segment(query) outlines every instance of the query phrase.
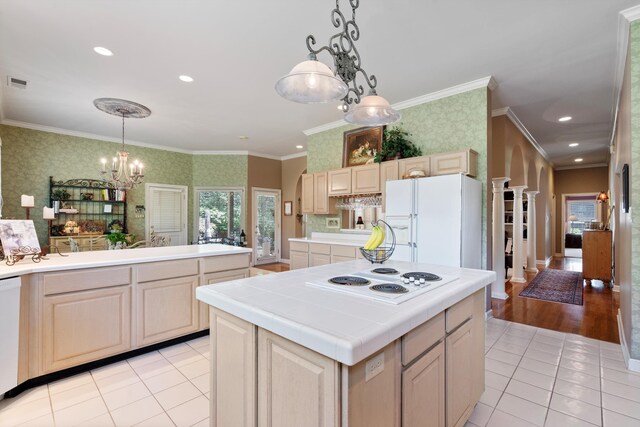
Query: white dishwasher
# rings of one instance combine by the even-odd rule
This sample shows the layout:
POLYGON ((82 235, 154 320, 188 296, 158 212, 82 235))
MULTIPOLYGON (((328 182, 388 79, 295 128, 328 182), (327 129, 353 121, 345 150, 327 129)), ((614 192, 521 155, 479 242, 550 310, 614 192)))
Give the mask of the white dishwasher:
POLYGON ((0 280, 0 399, 5 392, 17 386, 18 366, 19 326, 20 296, 20 291, 21 281, 19 277, 4 279, 0 280))

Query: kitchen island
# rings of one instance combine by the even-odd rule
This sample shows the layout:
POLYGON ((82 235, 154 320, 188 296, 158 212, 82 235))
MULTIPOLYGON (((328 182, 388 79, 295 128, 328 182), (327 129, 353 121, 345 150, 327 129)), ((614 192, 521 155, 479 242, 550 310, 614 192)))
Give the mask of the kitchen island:
POLYGON ((251 249, 222 245, 195 245, 70 253, 63 257, 54 253, 36 264, 29 257, 11 266, 0 264, 0 279, 20 278, 20 313, 15 326, 19 331, 17 384, 44 375, 49 374, 201 331, 208 328, 209 323, 207 307, 195 299, 196 288, 202 285, 248 277, 251 249))
POLYGON ((403 272, 423 271, 442 276, 442 285, 404 285, 412 291, 398 297, 402 302, 367 296, 368 285, 354 292, 326 287, 328 278, 342 275, 354 275, 370 279, 369 283, 398 282, 397 277, 380 280, 378 276, 367 274, 377 266, 361 260, 246 279, 198 288, 197 298, 211 306, 211 426, 218 426, 406 426, 463 426, 484 389, 484 288, 495 280, 495 272, 389 261, 383 266, 403 272))

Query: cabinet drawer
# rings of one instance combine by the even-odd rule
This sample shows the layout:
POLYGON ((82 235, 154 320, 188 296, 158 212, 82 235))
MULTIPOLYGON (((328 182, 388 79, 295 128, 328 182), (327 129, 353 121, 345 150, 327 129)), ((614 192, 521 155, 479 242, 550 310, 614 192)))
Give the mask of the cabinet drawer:
POLYGON ((63 293, 118 286, 131 284, 131 267, 118 267, 116 268, 110 268, 94 269, 74 271, 68 271, 57 273, 49 273, 43 274, 44 295, 51 295, 63 293))
POLYGON ((332 247, 331 245, 331 255, 343 257, 346 257, 355 258, 356 254, 357 248, 348 246, 333 245, 332 247))
POLYGON ((331 245, 326 244, 322 244, 312 243, 310 244, 309 245, 309 253, 320 254, 330 255, 331 253, 331 245))
POLYGON ((473 303, 473 294, 446 310, 446 332, 449 333, 454 330, 468 319, 472 317, 473 313, 474 304, 473 303))
POLYGON ((144 282, 165 279, 197 275, 198 273, 198 259, 186 259, 188 260, 169 261, 141 264, 137 266, 138 276, 138 282, 144 282))
POLYGON ((309 256, 307 252, 291 251, 290 254, 290 269, 293 270, 303 268, 309 268, 309 256))
POLYGON ((308 243, 298 242, 293 241, 291 242, 290 243, 290 251, 307 252, 308 252, 309 248, 309 244, 308 243))
POLYGON ((404 367, 410 363, 444 337, 445 333, 445 318, 444 313, 439 313, 438 315, 412 330, 402 338, 402 363, 404 367))
POLYGON ((202 259, 202 263, 203 273, 207 273, 228 270, 245 268, 249 268, 250 264, 250 253, 234 255, 215 256, 202 259))

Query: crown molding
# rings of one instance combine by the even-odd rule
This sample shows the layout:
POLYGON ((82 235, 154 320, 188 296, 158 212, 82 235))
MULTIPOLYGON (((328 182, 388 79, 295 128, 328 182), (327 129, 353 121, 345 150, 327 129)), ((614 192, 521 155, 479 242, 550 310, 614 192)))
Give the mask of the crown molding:
POLYGON ((636 20, 640 19, 640 5, 637 5, 630 8, 621 11, 620 14, 622 16, 629 22, 632 22, 636 20))
POLYGON ((550 159, 546 152, 537 141, 520 120, 510 107, 503 107, 505 108, 496 109, 492 111, 492 117, 498 117, 496 116, 506 115, 509 119, 518 129, 525 137, 541 156, 553 167, 554 163, 550 159))
POLYGON ((595 163, 591 164, 585 164, 566 166, 555 167, 554 169, 557 171, 560 170, 565 170, 582 169, 593 168, 608 167, 608 163, 595 163))
POLYGON ((307 156, 307 152, 305 151, 303 152, 301 152, 289 155, 288 155, 283 156, 279 159, 283 161, 301 157, 305 157, 307 156))
MULTIPOLYGON (((491 76, 487 76, 479 79, 427 94, 423 95, 393 104, 392 109, 401 110, 434 101, 440 99, 482 88, 487 87, 491 90, 495 90, 498 85, 495 79, 491 76)), ((350 124, 343 119, 342 119, 302 131, 307 136, 313 135, 322 132, 350 124)))
POLYGON ((282 159, 282 157, 281 156, 277 156, 264 153, 249 151, 248 154, 250 156, 258 157, 275 160, 281 161, 282 159))
POLYGON ((195 155, 249 155, 250 153, 249 151, 245 150, 222 150, 218 151, 214 150, 193 150, 195 151, 190 151, 190 154, 195 155))
MULTIPOLYGON (((34 124, 20 121, 10 120, 2 120, 0 124, 11 126, 59 134, 110 142, 117 143, 121 143, 122 139, 84 132, 76 131, 49 126, 34 124)), ((192 151, 176 148, 130 140, 127 139, 125 144, 129 145, 155 149, 186 154, 192 154, 192 151)))

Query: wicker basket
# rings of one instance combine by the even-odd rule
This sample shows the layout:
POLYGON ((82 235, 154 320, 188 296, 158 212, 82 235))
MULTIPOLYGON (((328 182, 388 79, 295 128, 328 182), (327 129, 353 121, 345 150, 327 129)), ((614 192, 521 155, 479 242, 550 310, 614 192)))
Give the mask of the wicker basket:
POLYGON ((370 250, 364 249, 363 247, 359 248, 364 258, 373 263, 378 263, 382 264, 389 259, 395 250, 396 242, 395 234, 393 230, 389 224, 382 220, 378 220, 374 225, 384 224, 391 234, 392 238, 391 244, 387 246, 379 246, 378 248, 370 250))

